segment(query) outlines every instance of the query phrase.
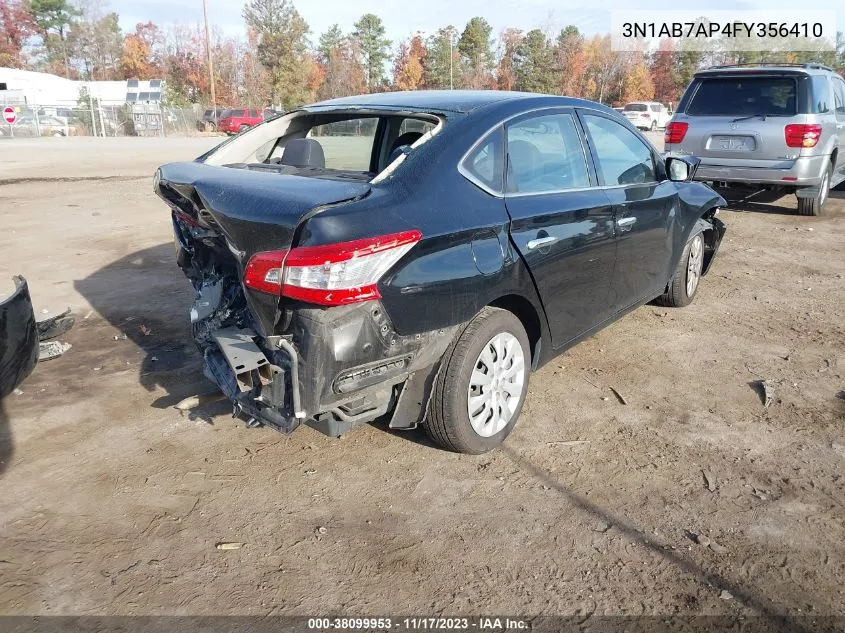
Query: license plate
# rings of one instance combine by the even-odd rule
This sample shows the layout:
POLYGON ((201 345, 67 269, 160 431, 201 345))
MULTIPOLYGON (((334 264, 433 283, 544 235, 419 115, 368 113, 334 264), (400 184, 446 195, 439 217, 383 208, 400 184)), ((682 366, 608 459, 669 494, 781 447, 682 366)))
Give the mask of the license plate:
POLYGON ((755 151, 756 147, 756 142, 754 137, 748 136, 716 136, 712 137, 709 146, 710 151, 745 152, 755 151))

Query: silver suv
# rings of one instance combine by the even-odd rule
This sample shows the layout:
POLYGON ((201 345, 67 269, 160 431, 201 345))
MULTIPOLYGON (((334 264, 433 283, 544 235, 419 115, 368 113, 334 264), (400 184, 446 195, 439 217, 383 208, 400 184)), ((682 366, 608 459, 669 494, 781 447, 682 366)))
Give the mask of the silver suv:
POLYGON ((821 215, 830 189, 845 180, 845 81, 830 68, 817 64, 758 64, 714 67, 697 73, 685 92, 672 119, 665 128, 665 150, 668 154, 697 156, 702 161, 694 179, 711 182, 718 186, 727 186, 731 183, 743 183, 795 192, 798 199, 798 212, 803 215, 821 215))

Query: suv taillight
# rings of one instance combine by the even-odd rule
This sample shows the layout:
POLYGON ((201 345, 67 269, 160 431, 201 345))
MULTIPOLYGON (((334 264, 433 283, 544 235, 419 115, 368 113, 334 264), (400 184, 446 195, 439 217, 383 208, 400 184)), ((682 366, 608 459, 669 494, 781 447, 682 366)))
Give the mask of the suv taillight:
POLYGON ((784 127, 785 140, 788 147, 803 148, 810 148, 815 147, 818 142, 821 135, 822 129, 821 125, 815 124, 789 124, 784 127))
POLYGON ((417 229, 399 233, 328 245, 299 247, 286 251, 270 251, 257 253, 250 258, 244 273, 244 285, 261 292, 283 296, 325 306, 335 306, 381 298, 376 284, 384 274, 421 239, 422 235, 417 229))
POLYGON ((676 144, 682 142, 688 130, 689 124, 685 122, 671 122, 666 125, 664 135, 664 142, 668 144, 676 144))

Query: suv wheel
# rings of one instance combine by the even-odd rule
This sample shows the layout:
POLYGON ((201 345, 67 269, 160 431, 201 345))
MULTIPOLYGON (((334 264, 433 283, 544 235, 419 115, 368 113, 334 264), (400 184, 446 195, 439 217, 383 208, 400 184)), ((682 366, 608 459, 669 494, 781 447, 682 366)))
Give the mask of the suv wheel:
POLYGON ((684 307, 692 303, 698 289, 703 268, 704 252, 704 245, 703 232, 697 232, 686 244, 679 262, 668 287, 668 291, 654 301, 659 305, 670 307, 684 307))
POLYGON ((651 132, 655 132, 657 129, 657 121, 655 120, 654 122, 653 120, 650 126, 650 130, 651 132))
POLYGON ((424 428, 431 438, 446 449, 464 453, 480 454, 499 446, 515 426, 527 393, 530 353, 528 337, 520 321, 511 312, 486 306, 470 323, 443 356, 424 428))
POLYGON ((829 165, 822 177, 818 194, 812 198, 798 198, 798 214, 806 216, 817 216, 822 215, 829 194, 832 169, 832 165, 829 165))
POLYGON ((239 126, 238 131, 240 133, 242 133, 249 129, 250 129, 251 126, 247 124, 243 124, 239 126))

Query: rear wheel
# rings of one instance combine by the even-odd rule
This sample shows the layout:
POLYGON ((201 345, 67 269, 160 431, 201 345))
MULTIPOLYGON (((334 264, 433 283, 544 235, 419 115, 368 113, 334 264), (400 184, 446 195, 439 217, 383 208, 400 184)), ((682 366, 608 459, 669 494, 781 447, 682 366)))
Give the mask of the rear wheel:
POLYGON ((672 279, 669 284, 667 292, 662 295, 655 300, 656 304, 671 307, 684 307, 692 303, 698 289, 703 268, 704 252, 704 245, 703 232, 699 232, 689 239, 685 247, 672 279))
POLYGON ((530 348, 527 335, 520 321, 511 312, 486 306, 470 323, 444 355, 424 427, 430 437, 446 449, 464 453, 477 454, 486 452, 500 445, 514 427, 521 411, 527 390, 530 359, 530 348))
POLYGON ((657 129, 657 121, 655 120, 654 122, 653 120, 650 126, 650 130, 651 132, 655 132, 657 129))
POLYGON ((832 169, 832 165, 828 165, 819 187, 819 191, 815 197, 811 198, 798 197, 798 214, 806 216, 818 216, 823 214, 825 204, 829 194, 832 169))
POLYGON ((244 125, 239 126, 238 131, 240 133, 242 133, 249 129, 250 129, 251 126, 246 124, 242 124, 244 125))

